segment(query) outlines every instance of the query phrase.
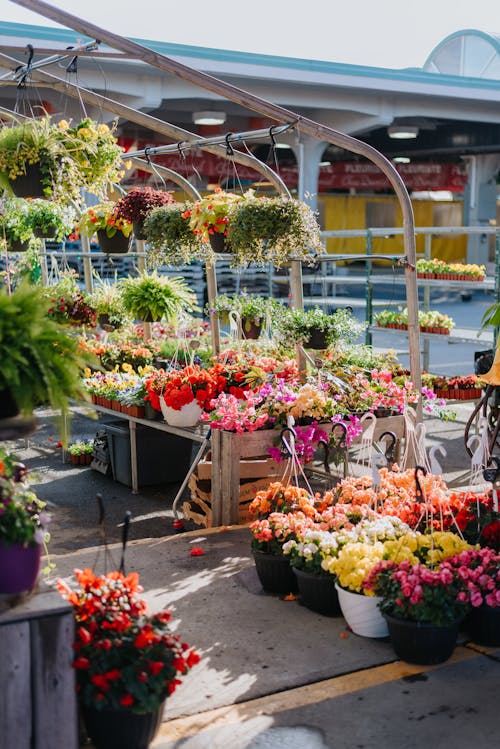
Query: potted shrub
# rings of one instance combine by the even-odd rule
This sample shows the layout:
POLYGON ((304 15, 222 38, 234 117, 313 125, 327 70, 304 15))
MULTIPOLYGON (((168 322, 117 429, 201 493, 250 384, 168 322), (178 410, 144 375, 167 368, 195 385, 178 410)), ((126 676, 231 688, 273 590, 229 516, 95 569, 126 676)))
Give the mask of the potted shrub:
POLYGON ((121 296, 121 289, 119 285, 115 283, 106 283, 102 281, 95 286, 90 297, 90 301, 96 312, 98 324, 108 332, 121 327, 123 323, 127 318, 127 314, 124 308, 121 296))
POLYGON ((81 188, 99 196, 104 196, 112 183, 119 182, 123 174, 122 149, 118 144, 112 130, 105 124, 99 124, 88 117, 73 127, 64 119, 55 124, 47 117, 30 119, 11 126, 3 126, 0 131, 0 178, 4 187, 19 197, 42 197, 68 202, 72 200, 81 202, 81 188))
POLYGON ((169 278, 165 276, 160 276, 156 271, 150 272, 145 271, 136 277, 129 277, 121 280, 119 284, 125 309, 132 317, 147 322, 155 322, 162 319, 169 321, 173 320, 183 311, 191 312, 199 310, 195 295, 191 292, 182 278, 169 278))
POLYGON ((132 573, 126 576, 116 571, 97 577, 91 569, 75 570, 77 585, 72 587, 59 580, 58 590, 73 605, 76 628, 73 667, 76 671, 78 695, 87 731, 96 749, 147 749, 161 723, 165 701, 180 682, 178 677, 186 674, 201 658, 169 629, 171 614, 166 610, 153 614, 147 614, 146 603, 138 594, 142 591, 137 573, 132 573))
POLYGON ((132 223, 117 217, 116 208, 116 204, 110 201, 89 207, 81 216, 78 222, 78 229, 87 233, 90 239, 96 233, 101 252, 123 254, 129 251, 129 238, 133 229, 132 223))
POLYGON ((312 253, 322 253, 324 249, 321 241, 319 224, 311 208, 301 201, 280 196, 276 197, 256 197, 252 191, 248 191, 242 200, 234 203, 230 206, 227 237, 235 260, 240 263, 253 262, 272 262, 277 269, 292 258, 299 259, 309 259, 312 253))
POLYGON ((116 205, 116 217, 133 224, 133 229, 136 239, 142 240, 146 238, 144 232, 144 221, 153 209, 173 202, 172 194, 163 190, 156 190, 148 186, 142 187, 138 186, 133 188, 124 196, 120 199, 116 205))
POLYGON ((213 252, 207 245, 203 245, 198 236, 193 233, 188 220, 185 216, 190 204, 171 203, 154 209, 149 213, 144 223, 144 238, 147 244, 148 264, 156 266, 164 264, 170 265, 187 264, 195 259, 203 260, 207 263, 213 263, 213 252))
POLYGON ((5 288, 0 290, 0 397, 0 417, 6 418, 14 416, 20 411, 25 415, 30 415, 37 406, 48 403, 60 416, 60 422, 65 440, 65 421, 69 414, 70 398, 83 398, 81 373, 86 365, 93 363, 93 357, 80 351, 76 338, 67 335, 59 325, 47 315, 48 303, 40 290, 21 284, 10 296, 5 288))
POLYGON ((326 348, 338 338, 350 342, 354 341, 364 329, 364 325, 356 320, 348 310, 338 310, 332 314, 328 314, 317 308, 309 310, 287 308, 277 317, 275 326, 279 336, 286 345, 298 343, 307 348, 321 349, 326 348))
POLYGON ((244 200, 243 196, 223 191, 220 187, 214 192, 193 203, 186 210, 183 215, 188 220, 192 231, 204 244, 210 242, 214 252, 231 252, 231 248, 227 242, 229 217, 231 207, 244 200))
POLYGON ((12 454, 0 447, 0 595, 17 595, 33 589, 38 577, 42 548, 48 539, 47 526, 50 519, 45 510, 46 503, 39 499, 26 482, 26 470, 23 464, 17 462, 12 454))

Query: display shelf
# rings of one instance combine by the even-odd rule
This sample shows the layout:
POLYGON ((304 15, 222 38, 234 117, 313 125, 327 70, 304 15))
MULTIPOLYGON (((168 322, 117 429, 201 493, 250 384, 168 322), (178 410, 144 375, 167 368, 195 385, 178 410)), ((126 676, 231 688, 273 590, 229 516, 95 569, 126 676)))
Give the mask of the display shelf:
MULTIPOLYGON (((489 347, 493 347, 493 332, 490 330, 485 330, 478 333, 475 329, 459 328, 455 328, 452 333, 448 335, 427 333, 420 331, 421 338, 436 341, 441 341, 450 344, 470 344, 483 345, 489 347)), ((404 337, 408 335, 406 330, 381 327, 372 324, 369 328, 370 332, 397 334, 404 337)))

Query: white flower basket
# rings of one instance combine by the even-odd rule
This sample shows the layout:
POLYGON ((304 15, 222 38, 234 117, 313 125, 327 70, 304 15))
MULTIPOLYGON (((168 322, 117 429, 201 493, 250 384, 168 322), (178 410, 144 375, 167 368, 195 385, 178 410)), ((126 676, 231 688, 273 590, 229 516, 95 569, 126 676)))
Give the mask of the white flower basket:
POLYGON ((382 600, 378 597, 367 596, 346 590, 336 583, 336 587, 338 595, 341 611, 347 623, 353 632, 361 636, 375 638, 380 638, 388 636, 388 631, 387 624, 380 611, 377 604, 382 600))
POLYGON ((160 396, 160 404, 162 413, 165 421, 171 426, 186 427, 190 427, 194 426, 198 423, 202 413, 202 409, 195 400, 183 406, 178 410, 168 407, 165 403, 163 396, 160 396))

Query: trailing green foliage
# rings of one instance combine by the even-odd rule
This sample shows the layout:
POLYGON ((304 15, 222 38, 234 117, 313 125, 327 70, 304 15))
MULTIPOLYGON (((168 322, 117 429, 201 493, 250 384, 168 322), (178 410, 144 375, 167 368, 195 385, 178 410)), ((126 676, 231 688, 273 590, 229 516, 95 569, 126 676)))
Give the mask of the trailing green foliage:
POLYGON ((193 232, 187 219, 182 217, 189 204, 174 203, 153 209, 147 216, 144 222, 143 230, 147 248, 147 260, 150 267, 158 266, 163 264, 172 265, 187 264, 196 259, 202 260, 214 255, 209 248, 204 248, 198 237, 193 232))
POLYGON ((187 312, 200 311, 195 296, 190 290, 182 278, 170 278, 158 275, 156 271, 151 272, 144 272, 136 277, 130 277, 120 280, 120 285, 124 308, 135 318, 147 321, 157 321, 161 319, 168 321, 175 319, 179 313, 183 311, 187 312))

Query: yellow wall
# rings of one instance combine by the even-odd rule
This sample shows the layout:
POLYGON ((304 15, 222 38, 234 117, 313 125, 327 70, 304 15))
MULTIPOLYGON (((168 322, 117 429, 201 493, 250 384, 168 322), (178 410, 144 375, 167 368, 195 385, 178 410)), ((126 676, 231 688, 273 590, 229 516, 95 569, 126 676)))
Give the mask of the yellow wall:
MULTIPOLYGON (((331 230, 366 229, 366 203, 389 203, 396 206, 394 227, 402 227, 402 215, 396 198, 391 196, 359 196, 334 195, 318 197, 322 219, 322 229, 331 230)), ((465 261, 467 238, 462 236, 435 237, 432 241, 432 256, 451 261, 465 261)), ((327 251, 336 254, 365 253, 365 238, 327 238, 327 251)), ((429 200, 412 201, 415 218, 415 226, 420 227, 434 226, 433 212, 437 202, 429 200)), ((403 239, 400 235, 390 238, 375 238, 372 244, 372 253, 393 254, 403 253, 403 239)), ((424 235, 417 236, 417 253, 424 255, 424 235)))

